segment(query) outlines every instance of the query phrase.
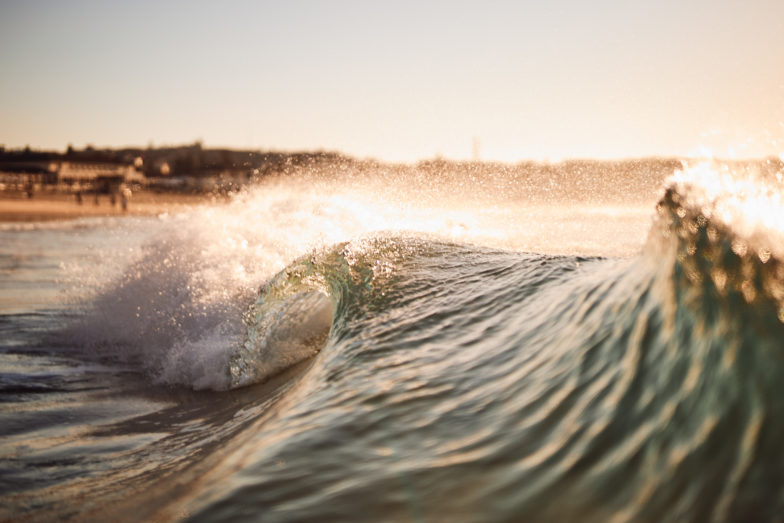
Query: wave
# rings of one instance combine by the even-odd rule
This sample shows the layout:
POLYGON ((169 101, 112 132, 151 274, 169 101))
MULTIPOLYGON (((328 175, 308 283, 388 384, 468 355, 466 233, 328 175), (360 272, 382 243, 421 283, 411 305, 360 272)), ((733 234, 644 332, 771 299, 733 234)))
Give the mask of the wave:
POLYGON ((589 237, 576 249, 530 252, 531 236, 496 239, 505 222, 525 221, 508 230, 535 229, 550 240, 536 245, 564 245, 571 237, 599 232, 600 243, 617 242, 616 222, 628 216, 622 205, 552 212, 509 201, 488 214, 468 202, 445 213, 413 205, 413 197, 391 200, 330 185, 314 188, 283 180, 242 196, 224 209, 207 209, 149 223, 153 233, 130 250, 121 275, 98 282, 77 323, 56 335, 64 346, 86 348, 95 356, 143 370, 155 381, 254 397, 256 385, 297 366, 297 385, 286 388, 271 406, 263 396, 212 424, 229 429, 222 456, 200 471, 193 488, 175 502, 196 519, 234 519, 261 512, 268 521, 308 519, 362 520, 370 513, 389 519, 453 519, 481 513, 483 519, 576 520, 771 520, 784 511, 784 461, 779 450, 784 414, 781 341, 784 337, 784 258, 780 167, 758 163, 754 165, 688 165, 666 182, 634 256, 619 256, 612 244, 598 257, 589 237), (600 217, 583 228, 566 229, 589 216, 600 217))
POLYGON ((236 348, 245 343, 248 330, 243 319, 262 285, 304 254, 328 251, 332 246, 384 235, 403 235, 484 246, 545 251, 604 251, 629 254, 643 237, 649 211, 617 204, 607 207, 529 206, 523 202, 507 201, 491 204, 486 201, 491 188, 485 187, 479 201, 463 194, 464 182, 448 177, 449 186, 437 186, 426 176, 393 178, 390 173, 377 179, 362 173, 355 175, 350 186, 338 180, 303 175, 304 179, 272 178, 240 195, 225 206, 200 207, 174 216, 113 220, 109 229, 97 220, 80 220, 67 226, 75 234, 103 234, 96 242, 103 261, 97 264, 72 263, 65 266, 64 284, 71 288, 68 298, 74 310, 83 311, 80 319, 69 329, 57 332, 48 343, 75 348, 75 352, 140 367, 157 382, 220 390, 232 387, 231 373, 226 371, 236 348), (598 234, 595 243, 588 244, 584 241, 586 226, 598 234), (634 221, 634 227, 618 228, 616 218, 634 221))
MULTIPOLYGON (((193 503, 199 518, 239 516, 248 506, 265 507, 267 520, 287 519, 287 502, 304 488, 312 494, 297 498, 296 512, 353 521, 382 508, 387 518, 449 518, 478 513, 491 520, 523 515, 529 520, 771 520, 784 510, 780 486, 784 480, 784 461, 778 449, 784 412, 780 339, 784 339, 781 259, 776 249, 780 230, 742 210, 745 205, 760 206, 759 195, 775 206, 778 178, 753 179, 757 192, 740 197, 731 189, 710 195, 699 182, 703 165, 676 175, 665 189, 649 239, 640 257, 625 260, 516 253, 420 239, 380 238, 362 246, 343 244, 320 256, 298 260, 264 288, 252 314, 251 330, 267 326, 263 308, 309 292, 332 297, 332 328, 306 389, 265 433, 274 442, 277 430, 286 433, 286 445, 259 439, 249 472, 279 464, 275 475, 242 476, 216 499, 193 503), (374 260, 389 268, 378 280, 374 260), (306 474, 316 463, 330 474, 306 474), (280 477, 306 478, 293 485, 280 477), (368 450, 352 462, 358 448, 368 450), (318 419, 318 428, 302 420, 318 419), (733 212, 743 213, 742 226, 733 212)), ((760 173, 734 172, 734 178, 760 173)))
MULTIPOLYGON (((412 195, 389 201, 323 184, 314 186, 288 180, 279 180, 238 198, 224 209, 207 208, 165 219, 152 220, 154 237, 118 256, 126 263, 121 276, 97 283, 80 274, 80 286, 93 288, 93 297, 84 307, 90 311, 64 336, 67 344, 84 347, 119 361, 139 363, 159 381, 201 388, 226 389, 261 380, 312 353, 326 340, 326 324, 341 320, 344 297, 395 269, 400 260, 389 253, 406 251, 410 238, 510 248, 510 237, 496 242, 494 234, 520 214, 520 205, 509 206, 487 215, 465 204, 445 213, 412 207, 412 195), (270 350, 276 344, 288 349, 270 350)), ((657 222, 651 228, 641 264, 655 263, 668 277, 713 283, 712 291, 728 303, 739 297, 771 309, 781 310, 781 267, 775 234, 784 227, 770 222, 778 213, 781 176, 775 169, 699 165, 675 173, 657 206, 657 222)), ((616 206, 583 209, 568 221, 582 222, 576 233, 585 233, 586 216, 598 217, 590 232, 602 231, 602 244, 612 244, 614 223, 630 216, 616 206)), ((552 228, 553 216, 537 208, 535 213, 526 215, 528 229, 552 228)), ((527 236, 511 243, 515 250, 524 249, 529 242, 527 236)), ((553 243, 568 242, 563 233, 552 238, 553 243)), ((565 232, 563 216, 556 229, 565 232)), ((566 208, 556 211, 568 217, 566 208)))

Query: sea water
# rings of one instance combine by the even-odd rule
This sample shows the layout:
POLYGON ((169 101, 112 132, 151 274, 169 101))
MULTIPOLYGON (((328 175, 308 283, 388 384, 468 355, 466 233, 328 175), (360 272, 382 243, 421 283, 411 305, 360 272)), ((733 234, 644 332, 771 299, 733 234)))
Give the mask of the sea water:
POLYGON ((0 227, 0 518, 25 520, 472 521, 771 521, 784 514, 784 420, 782 341, 784 337, 784 268, 781 167, 765 163, 687 165, 651 182, 656 190, 642 195, 623 179, 611 179, 614 197, 597 199, 566 186, 561 198, 544 199, 518 192, 500 175, 459 180, 404 173, 347 173, 341 165, 270 178, 221 205, 207 205, 176 215, 90 219, 0 227))

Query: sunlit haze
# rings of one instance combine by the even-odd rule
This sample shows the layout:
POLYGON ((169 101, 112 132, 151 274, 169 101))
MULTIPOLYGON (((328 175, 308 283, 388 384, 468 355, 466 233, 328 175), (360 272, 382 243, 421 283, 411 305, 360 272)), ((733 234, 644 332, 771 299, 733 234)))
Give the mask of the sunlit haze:
POLYGON ((0 143, 5 146, 64 149, 68 144, 104 146, 179 144, 201 139, 207 145, 282 150, 323 149, 394 161, 410 161, 437 156, 507 161, 580 157, 606 158, 663 155, 746 157, 779 154, 784 148, 784 3, 779 0, 628 2, 609 0, 589 2, 314 2, 199 2, 2 1, 0 8, 0 143))

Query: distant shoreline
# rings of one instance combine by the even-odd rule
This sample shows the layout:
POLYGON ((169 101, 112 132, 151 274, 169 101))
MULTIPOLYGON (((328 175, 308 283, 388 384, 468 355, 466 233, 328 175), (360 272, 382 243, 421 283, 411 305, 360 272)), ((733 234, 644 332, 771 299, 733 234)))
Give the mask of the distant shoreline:
POLYGON ((193 206, 216 202, 215 198, 209 195, 169 193, 157 193, 145 191, 140 191, 133 194, 128 203, 126 210, 122 209, 119 198, 115 198, 115 204, 111 204, 109 195, 99 195, 97 206, 93 194, 83 194, 81 205, 77 201, 75 195, 49 192, 39 192, 29 199, 22 193, 8 193, 0 192, 0 222, 32 222, 66 220, 84 217, 117 216, 146 216, 183 211, 193 206))

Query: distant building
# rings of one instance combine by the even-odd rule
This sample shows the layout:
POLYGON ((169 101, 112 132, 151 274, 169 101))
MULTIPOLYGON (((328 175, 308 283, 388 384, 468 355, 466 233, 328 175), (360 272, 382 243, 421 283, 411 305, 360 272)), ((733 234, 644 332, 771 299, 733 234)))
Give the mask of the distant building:
POLYGON ((5 189, 12 188, 20 189, 24 187, 30 187, 33 185, 49 185, 57 183, 58 171, 58 164, 46 158, 33 159, 13 158, 8 159, 4 158, 0 160, 0 187, 5 189))
POLYGON ((74 184, 104 187, 116 187, 124 183, 130 183, 134 182, 141 183, 145 181, 144 176, 137 171, 134 165, 118 163, 78 161, 65 161, 60 164, 59 173, 59 182, 70 186, 74 184))

